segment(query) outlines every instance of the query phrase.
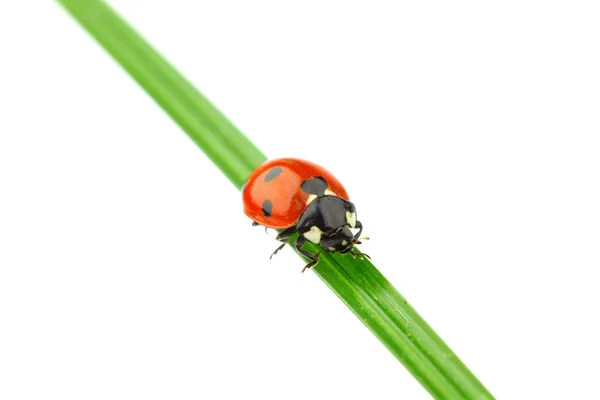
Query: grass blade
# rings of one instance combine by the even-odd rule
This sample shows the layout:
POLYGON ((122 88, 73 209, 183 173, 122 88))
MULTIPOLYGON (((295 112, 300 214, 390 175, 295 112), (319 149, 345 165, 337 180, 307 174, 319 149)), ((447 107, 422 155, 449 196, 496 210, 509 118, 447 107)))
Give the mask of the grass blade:
MULTIPOLYGON (((123 67, 174 120, 221 170, 239 190, 250 173, 267 158, 233 124, 104 2, 97 0, 58 0, 73 16, 123 67)), ((436 399, 493 399, 487 390, 435 332, 373 265, 370 261, 323 253, 319 265, 313 270, 326 284, 436 399)), ((317 250, 315 245, 306 245, 310 250, 317 250)))

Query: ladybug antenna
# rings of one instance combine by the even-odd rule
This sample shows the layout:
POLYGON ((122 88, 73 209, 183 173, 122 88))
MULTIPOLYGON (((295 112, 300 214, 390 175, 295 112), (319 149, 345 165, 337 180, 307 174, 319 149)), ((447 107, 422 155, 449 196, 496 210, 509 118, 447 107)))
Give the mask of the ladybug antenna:
POLYGON ((368 237, 362 237, 352 243, 354 244, 362 244, 362 241, 370 240, 370 238, 368 237))

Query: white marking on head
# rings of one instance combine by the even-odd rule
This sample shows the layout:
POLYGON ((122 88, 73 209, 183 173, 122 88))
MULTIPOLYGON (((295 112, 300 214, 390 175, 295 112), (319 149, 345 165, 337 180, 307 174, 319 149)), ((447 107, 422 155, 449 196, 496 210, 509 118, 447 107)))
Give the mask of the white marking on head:
POLYGON ((346 246, 348 242, 346 240, 342 240, 341 244, 344 246, 346 246))
POLYGON ((306 201, 306 205, 308 205, 312 203, 317 197, 318 196, 314 194, 310 194, 306 201))
POLYGON ((328 188, 324 191, 324 195, 335 196, 337 196, 337 194, 332 191, 332 190, 328 188))
POLYGON ((328 250, 333 251, 335 251, 335 248, 333 247, 329 247, 328 250))
POLYGON ((350 227, 355 228, 356 224, 356 213, 347 211, 346 214, 346 220, 350 227))
POLYGON ((317 226, 312 226, 310 230, 304 233, 303 234, 304 237, 311 242, 317 244, 319 244, 323 233, 317 226))

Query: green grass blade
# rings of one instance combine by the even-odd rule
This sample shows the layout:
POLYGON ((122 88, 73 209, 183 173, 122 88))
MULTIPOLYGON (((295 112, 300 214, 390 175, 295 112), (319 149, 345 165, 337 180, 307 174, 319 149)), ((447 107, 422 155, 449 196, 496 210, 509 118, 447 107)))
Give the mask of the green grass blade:
MULTIPOLYGON (((266 160, 266 156, 262 153, 215 107, 119 16, 101 0, 58 0, 93 37, 99 42, 175 121, 220 169, 229 180, 239 189, 256 166, 266 160)), ((326 284, 436 399, 492 399, 493 397, 436 333, 369 261, 324 253, 319 264, 314 271, 326 284)), ((315 246, 307 245, 310 250, 317 250, 315 246)))
POLYGON ((190 137, 221 170, 234 185, 239 188, 253 169, 266 158, 231 122, 126 23, 107 5, 100 1, 78 0, 60 1, 96 39, 138 82, 190 137))

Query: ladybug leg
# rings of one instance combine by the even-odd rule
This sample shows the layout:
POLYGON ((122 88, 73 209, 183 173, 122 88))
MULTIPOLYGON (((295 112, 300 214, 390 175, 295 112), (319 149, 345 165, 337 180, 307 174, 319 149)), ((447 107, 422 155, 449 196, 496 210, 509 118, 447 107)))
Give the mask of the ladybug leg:
POLYGON ((288 239, 297 232, 297 226, 294 226, 287 228, 278 234, 276 238, 278 240, 286 243, 290 240, 288 239))
POLYGON ((270 259, 272 259, 272 257, 278 253, 286 244, 287 244, 289 243, 285 242, 283 243, 271 254, 270 259))
POLYGON ((355 228, 358 228, 359 230, 355 235, 353 239, 354 244, 359 242, 359 239, 363 229, 362 223, 360 221, 356 221, 355 228))
POLYGON ((313 261, 308 264, 302 269, 301 273, 304 273, 306 269, 309 269, 315 266, 319 261, 319 256, 321 252, 321 251, 315 254, 311 253, 308 251, 301 248, 306 242, 306 238, 302 235, 300 235, 297 240, 295 246, 298 251, 303 255, 312 260, 313 261))
POLYGON ((277 235, 276 239, 282 242, 284 242, 271 254, 270 259, 282 249, 289 242, 289 238, 294 234, 296 233, 296 226, 293 226, 286 229, 277 235))
MULTIPOLYGON (((253 227, 258 226, 260 226, 260 224, 256 223, 258 222, 253 221, 252 224, 253 227)), ((265 228, 265 233, 267 233, 268 235, 267 227, 263 227, 265 228)))
POLYGON ((371 259, 370 256, 365 253, 357 252, 355 252, 351 251, 350 253, 354 258, 358 258, 363 259, 361 258, 366 258, 370 260, 371 259))
MULTIPOLYGON (((361 244, 360 237, 361 234, 363 229, 362 223, 360 221, 356 221, 356 223, 355 227, 359 229, 359 230, 355 236, 354 235, 353 242, 355 244, 361 244)), ((356 251, 350 251, 349 253, 355 258, 366 258, 371 259, 369 255, 356 251)), ((367 240, 370 238, 366 237, 361 239, 363 240, 367 240)))

